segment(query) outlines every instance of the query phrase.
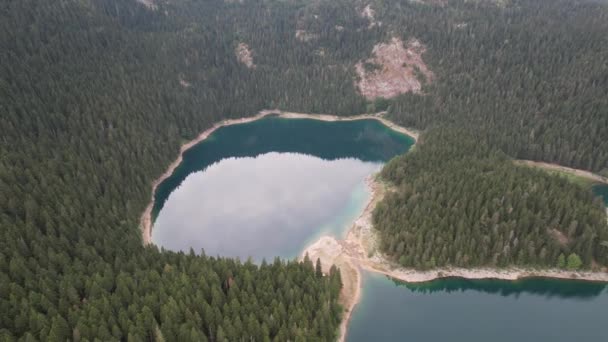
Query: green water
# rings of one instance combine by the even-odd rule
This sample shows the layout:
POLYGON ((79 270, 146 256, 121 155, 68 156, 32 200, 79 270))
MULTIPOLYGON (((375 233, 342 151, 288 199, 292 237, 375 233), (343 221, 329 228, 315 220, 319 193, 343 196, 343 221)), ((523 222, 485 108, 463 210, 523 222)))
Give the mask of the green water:
POLYGON ((153 241, 157 245, 174 251, 205 250, 206 254, 245 258, 251 257, 256 261, 277 256, 291 258, 297 256, 305 246, 323 234, 341 235, 360 213, 369 197, 369 192, 364 183, 365 178, 378 171, 387 160, 408 150, 414 141, 409 137, 391 130, 376 120, 326 122, 306 119, 285 119, 271 117, 249 123, 220 128, 207 139, 186 152, 183 161, 169 178, 160 184, 155 195, 153 241))
POLYGON ((543 341, 608 341, 608 292, 606 284, 589 282, 556 280, 537 278, 512 282, 495 280, 470 280, 452 278, 419 284, 396 282, 382 275, 364 273, 362 302, 355 308, 346 341, 414 341, 418 342, 433 341, 469 342, 504 341, 530 342, 543 341))
POLYGON ((597 185, 593 186, 593 191, 595 195, 602 197, 606 206, 608 207, 608 184, 599 184, 601 185, 597 185))

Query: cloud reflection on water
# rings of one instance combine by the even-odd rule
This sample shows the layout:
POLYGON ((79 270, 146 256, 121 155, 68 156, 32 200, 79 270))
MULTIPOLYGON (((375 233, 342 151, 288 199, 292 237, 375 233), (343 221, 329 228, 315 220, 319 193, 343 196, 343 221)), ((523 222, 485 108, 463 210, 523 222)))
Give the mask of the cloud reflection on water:
MULTIPOLYGON (((250 256, 259 261, 263 258, 271 259, 275 256, 294 257, 303 248, 305 243, 317 233, 318 229, 339 213, 348 210, 348 203, 357 187, 361 185, 366 177, 379 169, 382 163, 364 162, 353 158, 329 160, 298 153, 281 153, 271 152, 254 157, 228 158, 215 163, 204 170, 190 174, 179 187, 172 192, 156 220, 153 232, 153 242, 168 249, 188 251, 192 247, 196 252, 203 248, 208 255, 237 256, 244 260, 250 256)), ((358 213, 344 216, 354 219, 358 213)))

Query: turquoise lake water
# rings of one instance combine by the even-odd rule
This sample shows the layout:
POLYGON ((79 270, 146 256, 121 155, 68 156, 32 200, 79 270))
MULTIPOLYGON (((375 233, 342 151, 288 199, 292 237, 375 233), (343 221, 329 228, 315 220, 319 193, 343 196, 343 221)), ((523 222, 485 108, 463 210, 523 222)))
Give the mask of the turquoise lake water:
POLYGON ((376 120, 326 122, 307 119, 284 119, 272 117, 248 123, 220 128, 207 139, 186 152, 182 162, 170 178, 160 184, 155 195, 153 242, 166 249, 187 251, 191 248, 197 252, 204 248, 206 254, 234 257, 272 260, 275 256, 295 258, 306 246, 324 233, 339 236, 360 214, 369 197, 369 192, 364 182, 365 178, 378 171, 387 160, 408 150, 414 142, 411 138, 391 130, 376 120))
POLYGON ((606 206, 608 207, 608 184, 603 184, 599 185, 596 185, 593 187, 593 191, 597 196, 601 196, 603 199, 606 206))
POLYGON ((440 341, 461 342, 511 341, 524 342, 549 341, 553 342, 570 341, 608 341, 608 292, 606 284, 589 282, 556 280, 537 278, 512 282, 495 280, 470 280, 451 278, 419 284, 407 284, 394 281, 384 276, 365 272, 364 276, 362 300, 353 313, 347 337, 347 342, 370 341, 403 341, 430 342, 440 341))

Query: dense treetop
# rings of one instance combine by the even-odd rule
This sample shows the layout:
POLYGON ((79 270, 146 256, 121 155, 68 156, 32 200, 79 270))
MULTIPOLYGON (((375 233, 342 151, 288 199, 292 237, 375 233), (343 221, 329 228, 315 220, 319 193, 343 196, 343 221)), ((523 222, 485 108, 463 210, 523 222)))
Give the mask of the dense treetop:
POLYGON ((598 172, 608 175, 608 34, 608 4, 601 1, 572 1, 568 0, 546 1, 513 0, 504 2, 504 7, 493 5, 491 1, 473 2, 449 1, 449 8, 438 9, 428 6, 415 6, 399 12, 388 5, 379 8, 390 20, 391 27, 404 35, 415 35, 429 47, 424 57, 438 76, 426 89, 427 96, 406 95, 397 98, 391 112, 391 118, 402 124, 422 129, 445 123, 475 132, 476 136, 512 156, 521 159, 541 160, 598 172))
POLYGON ((426 268, 440 266, 535 266, 577 269, 583 266, 589 268, 595 265, 608 265, 608 227, 604 205, 600 198, 595 198, 589 189, 573 183, 564 177, 549 174, 537 169, 516 165, 502 153, 490 148, 462 130, 435 129, 422 136, 421 142, 414 151, 393 160, 382 170, 381 177, 397 187, 377 207, 374 213, 374 223, 381 237, 380 249, 402 266, 426 268))
MULTIPOLYGON (((243 337, 314 340, 332 340, 340 317, 336 305, 338 275, 317 278, 309 265, 279 262, 259 267, 225 259, 163 252, 142 245, 137 220, 150 198, 150 184, 174 157, 180 143, 220 120, 253 114, 265 107, 349 115, 389 106, 391 118, 402 124, 424 129, 443 124, 459 127, 487 146, 487 154, 466 156, 473 164, 445 177, 461 182, 465 176, 482 181, 482 197, 470 197, 475 215, 459 216, 469 233, 459 240, 460 259, 453 248, 414 255, 385 246, 386 250, 406 264, 426 267, 434 255, 436 264, 529 263, 548 265, 576 262, 569 254, 577 253, 586 267, 594 260, 606 264, 606 255, 597 242, 606 237, 597 206, 586 192, 528 169, 512 168, 496 148, 513 157, 544 160, 605 173, 608 166, 608 8, 603 2, 582 0, 532 1, 451 1, 446 5, 394 0, 355 1, 253 0, 156 1, 156 10, 133 0, 13 0, 0 2, 0 276, 0 313, 0 336, 10 339, 61 341, 66 339, 139 340, 162 336, 169 340, 234 340, 243 337), (414 36, 427 47, 424 59, 436 77, 419 95, 408 94, 371 104, 359 95, 354 84, 354 64, 369 57, 374 45, 397 35, 405 41, 414 36), (507 216, 496 204, 498 193, 513 192, 503 201, 521 199, 529 185, 538 187, 507 216), (249 45, 256 68, 249 68, 236 59, 235 49, 241 42, 249 45), (566 246, 543 240, 547 227, 555 228, 569 240, 566 246), (376 26, 359 13, 368 3, 375 12, 376 26), (484 254, 472 254, 470 236, 484 246, 484 254), (296 39, 296 30, 304 30, 312 39, 296 39), (505 183, 487 175, 487 169, 503 176, 505 183), (556 209, 559 217, 546 217, 556 209)), ((401 158, 385 171, 386 177, 405 185, 382 206, 387 218, 378 218, 380 229, 387 235, 400 220, 414 220, 427 228, 449 216, 430 199, 449 205, 455 193, 470 194, 471 183, 465 182, 455 187, 438 178, 437 165, 417 155, 426 170, 407 166, 407 179, 395 170, 401 158), (420 199, 430 216, 410 218, 400 216, 416 209, 406 206, 426 171, 438 183, 420 199)), ((439 231, 432 242, 425 236, 419 246, 438 244, 439 231)), ((450 153, 462 156, 465 152, 455 146, 450 153)), ((407 229, 399 242, 410 243, 407 229)), ((430 143, 428 150, 445 150, 430 143)), ((447 156, 445 162, 459 164, 447 156)))
POLYGON ((138 218, 150 197, 150 184, 174 157, 180 142, 223 118, 251 114, 266 106, 264 92, 252 80, 253 75, 234 58, 235 32, 229 22, 213 19, 220 13, 228 17, 229 6, 210 2, 191 3, 192 12, 182 9, 184 18, 191 14, 199 20, 196 30, 185 26, 189 20, 179 20, 179 7, 171 11, 172 16, 149 10, 133 1, 65 1, 60 3, 28 0, 3 2, 0 6, 0 223, 0 313, 0 339, 48 340, 52 341, 81 340, 206 340, 334 340, 342 311, 337 303, 340 286, 339 274, 318 278, 311 264, 277 262, 266 266, 245 265, 232 260, 157 251, 155 247, 143 248, 138 227, 138 218), (192 86, 180 85, 180 78, 192 86))

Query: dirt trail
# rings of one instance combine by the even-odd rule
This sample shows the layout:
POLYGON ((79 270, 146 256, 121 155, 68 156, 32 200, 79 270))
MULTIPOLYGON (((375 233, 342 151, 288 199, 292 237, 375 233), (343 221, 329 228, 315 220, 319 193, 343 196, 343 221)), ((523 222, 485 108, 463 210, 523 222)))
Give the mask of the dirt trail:
POLYGON ((515 160, 517 164, 542 168, 544 169, 565 172, 597 182, 608 184, 608 178, 593 173, 588 171, 566 167, 561 165, 535 161, 527 160, 515 160))

